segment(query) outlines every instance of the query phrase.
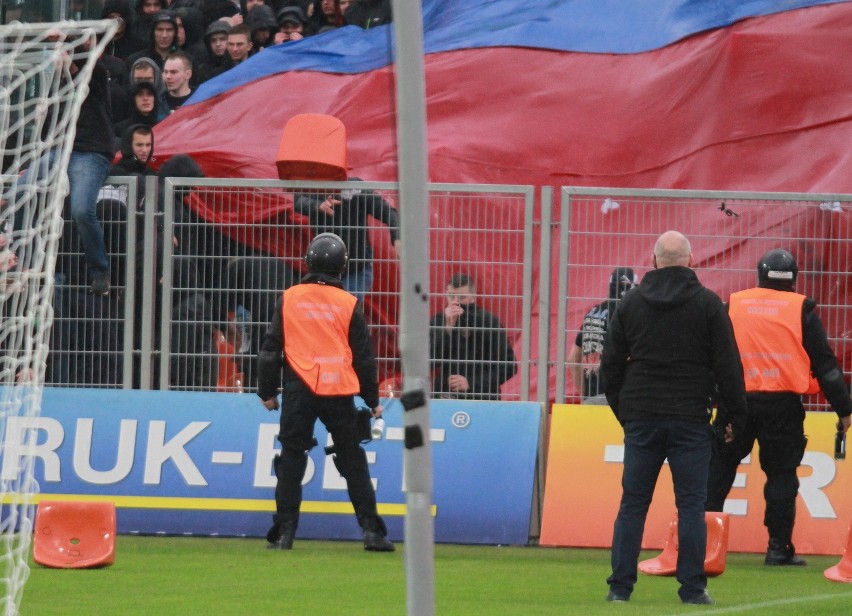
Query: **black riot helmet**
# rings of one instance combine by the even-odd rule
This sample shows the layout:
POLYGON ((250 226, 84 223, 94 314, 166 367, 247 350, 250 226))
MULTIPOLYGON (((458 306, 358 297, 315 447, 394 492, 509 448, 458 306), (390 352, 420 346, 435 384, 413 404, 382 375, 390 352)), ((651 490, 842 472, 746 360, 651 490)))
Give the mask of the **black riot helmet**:
POLYGON ((798 272, 798 267, 795 259, 791 253, 782 249, 773 249, 764 254, 759 261, 757 265, 758 279, 759 284, 771 282, 774 283, 788 284, 792 287, 796 280, 798 272))
POLYGON ((348 254, 345 244, 341 238, 335 234, 327 232, 318 235, 311 241, 305 258, 309 273, 323 273, 340 277, 345 270, 348 262, 348 254))

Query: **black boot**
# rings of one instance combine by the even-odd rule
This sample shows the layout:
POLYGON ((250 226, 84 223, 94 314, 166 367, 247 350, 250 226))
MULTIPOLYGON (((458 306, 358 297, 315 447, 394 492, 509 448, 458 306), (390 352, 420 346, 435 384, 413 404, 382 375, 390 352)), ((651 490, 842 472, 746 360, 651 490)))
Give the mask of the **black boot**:
POLYGON ((377 530, 368 530, 370 529, 364 531, 364 549, 368 551, 389 552, 395 551, 395 546, 384 534, 377 530))
POLYGON ((272 549, 287 550, 291 550, 293 545, 296 530, 294 525, 285 525, 282 527, 275 525, 267 534, 267 539, 268 543, 267 548, 272 549))
POLYGON ((383 520, 379 515, 374 518, 369 518, 361 520, 364 531, 364 549, 368 551, 391 552, 395 551, 395 546, 386 538, 387 530, 383 520))
POLYGON ((802 566, 806 565, 806 561, 795 554, 795 549, 792 543, 785 542, 778 539, 770 539, 768 548, 765 559, 764 564, 770 566, 802 566))

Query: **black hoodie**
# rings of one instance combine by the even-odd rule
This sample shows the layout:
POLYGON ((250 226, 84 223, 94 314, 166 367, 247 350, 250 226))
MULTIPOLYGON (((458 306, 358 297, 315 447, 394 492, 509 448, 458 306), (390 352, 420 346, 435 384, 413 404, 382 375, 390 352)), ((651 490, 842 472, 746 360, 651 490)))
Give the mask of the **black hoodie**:
POLYGON ((159 112, 159 99, 154 85, 148 82, 140 81, 131 86, 128 93, 130 102, 130 108, 129 117, 119 122, 115 123, 114 127, 117 138, 121 139, 125 129, 130 126, 139 124, 152 127, 158 122, 159 112), (136 106, 135 101, 136 95, 143 90, 151 93, 154 97, 154 106, 152 112, 147 115, 143 115, 136 106))
POLYGON ((625 294, 611 319, 604 346, 601 368, 607 400, 621 424, 631 420, 670 419, 709 423, 710 411, 718 387, 718 399, 727 409, 729 420, 736 424, 744 421, 746 410, 743 370, 731 323, 721 299, 699 282, 693 270, 687 267, 673 266, 653 270, 645 275, 639 286, 625 294))
POLYGON ((154 138, 153 131, 151 135, 152 146, 148 161, 140 161, 134 156, 132 147, 133 133, 137 128, 146 126, 142 124, 134 124, 128 126, 121 134, 120 150, 122 157, 120 161, 112 166, 109 173, 112 176, 129 176, 139 174, 143 176, 156 175, 156 172, 151 168, 147 164, 154 159, 154 138))
POLYGON ((134 32, 132 25, 134 20, 134 13, 129 3, 129 0, 106 0, 101 13, 101 18, 105 18, 112 13, 119 13, 125 24, 125 28, 123 33, 120 37, 112 39, 106 48, 105 53, 124 60, 133 53, 142 49, 145 45, 144 41, 136 38, 134 32))

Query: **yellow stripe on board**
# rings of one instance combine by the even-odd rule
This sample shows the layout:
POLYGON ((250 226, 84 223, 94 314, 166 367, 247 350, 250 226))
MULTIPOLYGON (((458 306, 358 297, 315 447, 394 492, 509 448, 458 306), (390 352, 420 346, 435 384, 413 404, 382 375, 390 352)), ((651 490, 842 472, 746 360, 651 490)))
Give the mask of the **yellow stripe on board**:
MULTIPOLYGON (((122 496, 63 494, 33 494, 32 503, 37 504, 43 501, 112 502, 118 508, 168 509, 224 511, 275 512, 275 504, 273 500, 263 499, 236 499, 122 496)), ((353 514, 354 510, 350 502, 339 502, 303 501, 300 509, 302 513, 345 514, 353 514)), ((406 504, 380 503, 376 506, 380 515, 391 516, 406 516, 406 504)), ((15 495, 6 494, 2 499, 3 504, 21 503, 21 499, 15 495)), ((436 516, 437 510, 436 505, 432 505, 431 511, 432 517, 436 516)))

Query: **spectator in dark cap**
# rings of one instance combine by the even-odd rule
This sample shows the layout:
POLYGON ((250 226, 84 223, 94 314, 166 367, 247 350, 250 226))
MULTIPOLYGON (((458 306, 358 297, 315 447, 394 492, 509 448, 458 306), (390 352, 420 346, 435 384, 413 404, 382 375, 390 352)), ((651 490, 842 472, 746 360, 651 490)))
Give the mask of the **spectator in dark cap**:
POLYGON ((278 11, 276 18, 281 31, 275 35, 275 44, 280 43, 299 40, 303 39, 305 35, 306 15, 299 6, 286 6, 278 11))
POLYGON ((613 270, 609 279, 609 294, 607 299, 591 308, 584 317, 581 328, 576 337, 574 345, 569 353, 568 361, 575 389, 585 404, 607 405, 604 393, 604 385, 599 370, 607 329, 618 302, 628 290, 636 286, 638 280, 633 270, 628 267, 618 267, 613 270))

